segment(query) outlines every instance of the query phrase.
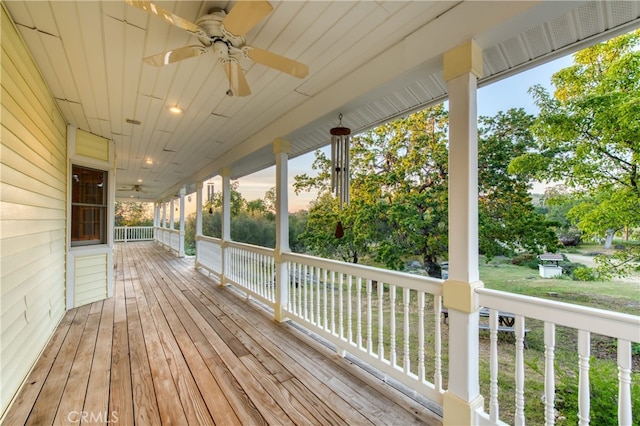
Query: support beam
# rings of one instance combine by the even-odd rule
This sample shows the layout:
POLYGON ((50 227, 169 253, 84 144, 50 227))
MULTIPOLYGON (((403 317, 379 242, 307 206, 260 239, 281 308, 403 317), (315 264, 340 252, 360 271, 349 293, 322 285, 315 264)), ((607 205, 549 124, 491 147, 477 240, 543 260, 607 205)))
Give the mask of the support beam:
POLYGON ((482 73, 482 51, 470 40, 444 54, 444 76, 448 83, 449 105, 449 137, 449 256, 450 272, 443 288, 443 301, 449 312, 449 362, 450 368, 448 389, 444 396, 443 425, 475 425, 477 411, 483 410, 483 399, 479 392, 478 304, 475 290, 484 285, 479 280, 478 258, 477 149, 477 79, 482 73))
POLYGON ((276 237, 275 256, 276 278, 276 290, 275 319, 280 322, 287 321, 286 312, 288 301, 288 290, 289 284, 287 263, 283 260, 283 254, 290 251, 289 244, 289 226, 288 203, 288 155, 290 152, 290 143, 283 139, 276 139, 273 144, 273 150, 275 155, 276 171, 276 237))

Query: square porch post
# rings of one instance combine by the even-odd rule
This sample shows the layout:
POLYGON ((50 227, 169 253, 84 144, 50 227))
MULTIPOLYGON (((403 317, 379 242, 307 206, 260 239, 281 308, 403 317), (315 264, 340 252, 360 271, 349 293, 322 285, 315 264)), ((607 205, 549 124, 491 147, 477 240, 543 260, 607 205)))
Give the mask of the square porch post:
POLYGON ((169 229, 174 231, 175 227, 175 223, 174 225, 175 217, 174 213, 175 209, 175 196, 172 196, 171 199, 170 204, 169 223, 169 229))
POLYGON ((479 279, 478 259, 477 120, 477 77, 482 75, 482 50, 470 40, 444 54, 444 77, 448 84, 449 104, 449 225, 449 276, 443 286, 443 301, 449 312, 449 382, 443 405, 443 425, 471 425, 476 423, 476 413, 483 410, 483 397, 479 394, 478 301, 475 290, 484 286, 479 279))
POLYGON ((202 216, 203 198, 202 194, 203 186, 203 182, 197 182, 195 186, 196 186, 196 231, 195 229, 196 236, 202 236, 202 230, 203 214, 202 216))
POLYGON ((195 241, 196 247, 195 262, 194 262, 196 270, 199 266, 200 254, 198 250, 198 240, 201 235, 202 237, 202 223, 203 219, 202 210, 202 205, 203 197, 202 199, 203 181, 195 182, 196 192, 196 218, 195 241))
POLYGON ((179 244, 178 257, 185 257, 185 202, 186 188, 182 187, 180 190, 180 199, 179 203, 180 207, 179 230, 179 244))
POLYGON ((288 189, 288 155, 290 152, 290 144, 287 140, 281 139, 276 139, 273 143, 273 151, 275 155, 276 169, 276 241, 274 257, 275 257, 276 283, 275 320, 281 322, 286 321, 286 311, 288 303, 288 293, 289 281, 287 264, 282 255, 290 251, 289 242, 288 189))
POLYGON ((231 213, 230 205, 231 193, 231 186, 230 182, 231 176, 231 168, 225 168, 221 171, 222 181, 222 200, 221 223, 221 252, 222 260, 220 285, 226 285, 226 278, 230 264, 229 260, 229 256, 227 248, 228 242, 231 241, 230 231, 231 213))

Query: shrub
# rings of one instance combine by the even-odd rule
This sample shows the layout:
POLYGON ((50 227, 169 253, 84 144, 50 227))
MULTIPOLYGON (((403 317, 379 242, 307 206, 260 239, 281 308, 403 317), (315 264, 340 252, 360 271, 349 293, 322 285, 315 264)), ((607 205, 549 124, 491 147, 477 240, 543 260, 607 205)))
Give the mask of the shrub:
MULTIPOLYGON (((590 392, 591 396, 590 407, 590 424, 595 425, 617 425, 618 375, 616 364, 592 357, 590 363, 590 392)), ((558 425, 577 423, 578 403, 578 373, 577 369, 573 371, 558 371, 559 382, 556 388, 556 408, 564 419, 558 419, 558 425)), ((640 387, 637 380, 632 380, 631 398, 633 402, 640 400, 640 387)), ((638 414, 638 406, 634 403, 634 419, 638 414)))
POLYGON ((519 255, 512 258, 511 263, 518 266, 526 266, 532 269, 538 270, 539 262, 537 258, 534 254, 528 253, 523 254, 519 255))
POLYGON ((591 268, 583 266, 580 266, 573 271, 572 278, 578 281, 595 281, 597 277, 595 271, 591 268))

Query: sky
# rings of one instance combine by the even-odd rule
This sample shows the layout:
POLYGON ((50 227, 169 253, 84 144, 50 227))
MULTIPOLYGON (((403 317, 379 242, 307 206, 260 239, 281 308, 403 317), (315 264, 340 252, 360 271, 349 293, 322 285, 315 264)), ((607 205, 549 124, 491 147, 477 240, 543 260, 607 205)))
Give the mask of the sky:
MULTIPOLYGON (((494 116, 500 111, 505 111, 511 108, 523 108, 531 114, 537 114, 538 110, 533 101, 533 97, 528 93, 528 89, 536 84, 540 84, 551 91, 552 87, 550 82, 551 74, 572 64, 572 56, 568 55, 534 68, 483 87, 478 90, 477 100, 478 114, 482 116, 494 116)), ((314 153, 312 152, 290 160, 288 164, 289 196, 290 212, 306 209, 311 201, 315 198, 316 193, 303 193, 296 195, 293 190, 294 176, 304 173, 312 173, 311 166, 314 159, 314 153)), ((275 185, 275 166, 256 173, 245 176, 238 180, 239 184, 238 189, 246 200, 262 199, 267 191, 275 185)), ((542 183, 535 183, 533 189, 533 193, 543 193, 546 186, 542 183)), ((214 184, 216 192, 221 189, 221 177, 216 177, 209 181, 214 184)), ((195 195, 187 203, 185 211, 189 212, 191 205, 195 212, 195 195)))

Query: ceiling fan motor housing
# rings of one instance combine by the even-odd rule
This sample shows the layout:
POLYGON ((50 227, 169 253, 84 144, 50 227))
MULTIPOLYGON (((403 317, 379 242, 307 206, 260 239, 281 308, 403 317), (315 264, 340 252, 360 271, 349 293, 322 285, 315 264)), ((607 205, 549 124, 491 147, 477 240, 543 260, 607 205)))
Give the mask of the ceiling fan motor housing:
POLYGON ((217 41, 222 41, 230 47, 241 48, 246 42, 245 37, 232 34, 225 29, 222 23, 227 15, 225 11, 220 9, 211 10, 207 15, 201 16, 195 23, 208 35, 208 39, 200 40, 204 45, 210 46, 217 41))

